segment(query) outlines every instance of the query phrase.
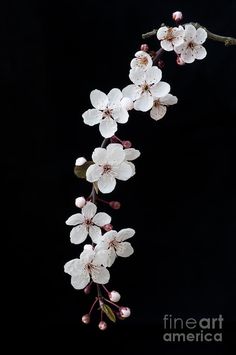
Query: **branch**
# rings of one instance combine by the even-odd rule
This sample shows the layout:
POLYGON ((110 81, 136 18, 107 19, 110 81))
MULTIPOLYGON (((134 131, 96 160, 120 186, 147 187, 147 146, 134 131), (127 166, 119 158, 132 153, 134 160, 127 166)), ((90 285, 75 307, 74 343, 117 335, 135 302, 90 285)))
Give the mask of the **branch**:
MULTIPOLYGON (((225 46, 236 45, 236 38, 224 36, 218 35, 211 32, 206 28, 198 23, 195 23, 191 22, 188 24, 192 24, 196 29, 201 28, 205 29, 206 33, 207 31, 208 39, 210 39, 216 41, 221 42, 225 44, 225 46)), ((145 39, 149 38, 150 37, 155 36, 158 30, 157 29, 153 29, 152 31, 142 34, 142 38, 145 39)))

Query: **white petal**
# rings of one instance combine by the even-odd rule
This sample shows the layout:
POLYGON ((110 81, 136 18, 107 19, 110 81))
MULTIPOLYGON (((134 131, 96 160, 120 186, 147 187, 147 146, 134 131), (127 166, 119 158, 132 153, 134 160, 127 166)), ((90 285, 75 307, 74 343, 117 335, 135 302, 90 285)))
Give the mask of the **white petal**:
POLYGON ((133 172, 131 167, 130 166, 127 162, 122 162, 119 166, 115 167, 113 167, 113 171, 117 174, 115 175, 117 179, 124 181, 128 180, 132 175, 133 172))
POLYGON ((113 89, 109 92, 107 96, 108 96, 108 102, 109 100, 108 107, 111 108, 112 108, 118 105, 119 103, 120 105, 120 102, 123 96, 121 90, 116 88, 113 89))
POLYGON ((95 252, 96 252, 95 256, 93 260, 93 265, 101 266, 102 265, 106 267, 107 265, 107 251, 106 249, 102 249, 98 247, 98 244, 95 248, 95 252))
POLYGON ((192 42, 195 37, 196 33, 196 29, 193 25, 189 24, 187 25, 185 25, 185 32, 184 36, 185 40, 189 42, 190 42, 191 40, 192 42))
POLYGON ((101 237, 102 233, 101 234, 101 230, 98 226, 94 225, 91 225, 89 228, 89 235, 91 238, 93 242, 93 243, 97 243, 98 241, 101 237))
POLYGON ((74 214, 67 219, 65 223, 68 225, 72 225, 73 226, 84 222, 84 218, 82 214, 78 213, 76 214, 74 214))
POLYGON ((92 158, 93 160, 96 164, 101 165, 105 164, 107 160, 107 152, 105 148, 95 148, 94 153, 93 151, 92 158))
MULTIPOLYGON (((139 68, 135 67, 137 68, 134 68, 130 69, 129 76, 130 80, 136 85, 140 85, 144 83, 145 81, 145 71, 143 69, 139 68)), ((124 96, 128 96, 126 95, 123 93, 124 96)))
POLYGON ((137 159, 140 155, 141 154, 140 151, 133 148, 128 148, 124 150, 125 154, 125 158, 126 160, 131 161, 137 159))
POLYGON ((151 87, 150 90, 153 96, 156 97, 161 97, 165 96, 169 93, 170 89, 170 85, 168 83, 164 82, 163 83, 162 81, 157 84, 151 87))
POLYGON ((186 51, 187 47, 187 43, 185 42, 182 43, 182 44, 174 46, 174 50, 177 54, 181 54, 182 52, 186 51))
POLYGON ((198 28, 196 32, 196 36, 195 37, 194 42, 198 44, 201 44, 205 42, 207 38, 207 32, 202 28, 198 28))
POLYGON ((167 109, 166 106, 158 104, 157 106, 153 106, 152 110, 150 111, 150 115, 152 119, 156 120, 156 121, 163 118, 166 113, 167 109))
POLYGON ((108 117, 102 120, 99 125, 99 130, 101 134, 104 138, 108 138, 112 137, 117 130, 117 123, 112 118, 108 117))
POLYGON ((75 275, 82 272, 80 271, 82 270, 84 265, 81 261, 80 259, 76 258, 67 262, 64 266, 64 272, 70 275, 75 275))
POLYGON ((79 290, 85 288, 88 284, 90 281, 90 276, 88 271, 86 270, 84 270, 81 274, 73 276, 72 276, 71 280, 71 284, 74 288, 79 290))
POLYGON ((164 26, 162 27, 160 27, 157 32, 157 37, 159 40, 163 40, 165 38, 168 31, 168 27, 164 26))
POLYGON ((134 105, 134 109, 139 111, 146 112, 153 106, 153 97, 148 93, 146 92, 141 95, 141 97, 136 101, 135 101, 134 105))
POLYGON ((112 117, 117 121, 115 122, 122 123, 126 123, 128 121, 129 115, 126 109, 121 106, 120 107, 114 108, 112 112, 112 117))
POLYGON ((116 239, 118 233, 116 232, 118 231, 112 230, 107 232, 102 236, 103 243, 104 242, 108 242, 108 243, 116 239))
POLYGON ((121 257, 128 257, 134 253, 134 249, 133 248, 129 242, 121 242, 123 243, 119 243, 119 244, 116 248, 116 254, 121 257))
POLYGON ((172 45, 175 46, 179 46, 184 43, 184 40, 182 36, 178 36, 180 37, 175 37, 172 41, 172 45))
POLYGON ((95 164, 94 164, 90 166, 89 167, 86 172, 86 177, 87 181, 92 182, 98 181, 101 176, 103 172, 103 171, 102 167, 99 166, 95 164))
POLYGON ((177 97, 171 94, 167 94, 167 95, 159 99, 159 102, 162 104, 167 106, 176 104, 178 101, 177 97))
POLYGON ((162 76, 162 72, 158 67, 154 66, 150 68, 146 71, 146 81, 148 85, 156 84, 161 80, 162 76))
POLYGON ((135 232, 135 230, 131 228, 125 228, 121 230, 120 230, 117 235, 116 238, 117 241, 122 242, 134 236, 135 232))
POLYGON ((84 112, 82 116, 84 120, 84 123, 90 126, 96 125, 97 124, 101 121, 103 114, 102 112, 96 109, 90 109, 85 112, 84 112))
POLYGON ((106 251, 106 258, 104 266, 109 267, 111 267, 114 262, 116 258, 116 253, 113 247, 112 247, 107 250, 106 251))
POLYGON ((116 185, 116 180, 113 176, 106 174, 105 174, 101 176, 101 177, 98 181, 98 186, 99 190, 103 193, 109 193, 113 191, 116 185))
POLYGON ((189 47, 185 50, 187 51, 182 52, 181 57, 183 59, 185 63, 190 63, 194 62, 195 59, 194 50, 189 47))
POLYGON ((93 90, 90 94, 90 99, 92 104, 95 108, 99 110, 103 110, 107 107, 108 103, 108 98, 106 94, 101 91, 96 89, 97 90, 93 90))
POLYGON ((84 242, 86 240, 88 233, 87 229, 85 225, 80 225, 78 226, 73 228, 70 233, 70 239, 71 243, 76 244, 80 244, 84 242))
POLYGON ((92 280, 96 283, 100 284, 104 284, 108 283, 108 282, 110 278, 110 274, 108 270, 105 267, 101 266, 96 266, 91 269, 91 274, 92 280))
POLYGON ((203 46, 199 45, 200 46, 195 46, 194 49, 195 58, 199 60, 200 60, 206 57, 207 53, 205 48, 203 46))
POLYGON ((133 100, 131 100, 131 99, 127 97, 123 97, 121 101, 122 108, 123 107, 128 111, 133 109, 133 100))
POLYGON ((83 208, 82 209, 82 213, 85 218, 85 219, 89 219, 89 220, 93 218, 96 213, 97 209, 97 207, 94 203, 90 202, 87 202, 83 208))
POLYGON ((132 162, 128 161, 127 162, 127 163, 130 167, 132 171, 132 173, 131 177, 135 175, 136 171, 135 166, 132 162))
POLYGON ((122 145, 120 144, 114 144, 112 143, 107 146, 107 162, 112 165, 116 164, 117 165, 124 161, 125 157, 125 153, 122 145))
POLYGON ((85 246, 84 244, 84 249, 80 255, 80 257, 81 261, 85 264, 84 265, 91 263, 95 256, 95 252, 92 245, 90 244, 86 244, 85 246))
POLYGON ((171 51, 175 48, 174 47, 171 41, 167 40, 163 40, 162 42, 161 40, 161 44, 160 42, 162 48, 166 51, 171 51))
POLYGON ((122 92, 124 96, 124 97, 128 97, 129 98, 133 101, 134 101, 140 97, 141 92, 141 88, 140 88, 133 84, 126 86, 122 91, 122 92))
POLYGON ((103 226, 110 223, 111 222, 111 218, 107 213, 103 212, 100 212, 96 214, 92 220, 93 223, 100 227, 104 227, 103 226))
POLYGON ((139 51, 135 53, 135 57, 137 58, 132 59, 131 64, 130 62, 131 68, 133 68, 138 67, 144 70, 146 70, 152 66, 152 60, 151 56, 147 53, 143 51, 139 51))

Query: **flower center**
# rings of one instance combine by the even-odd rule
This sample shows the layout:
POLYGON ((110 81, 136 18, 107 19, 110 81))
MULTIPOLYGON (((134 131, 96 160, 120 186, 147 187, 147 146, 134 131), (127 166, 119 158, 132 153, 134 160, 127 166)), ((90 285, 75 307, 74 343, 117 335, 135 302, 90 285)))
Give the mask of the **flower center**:
POLYGON ((154 101, 154 105, 155 107, 159 107, 160 105, 160 100, 159 99, 154 101))
POLYGON ((103 112, 103 118, 110 117, 112 117, 112 109, 107 108, 107 110, 106 108, 103 112))
POLYGON ((85 219, 84 224, 87 229, 87 231, 92 224, 93 226, 93 221, 92 223, 91 219, 85 219))
POLYGON ((174 35, 172 29, 173 28, 169 28, 165 37, 165 38, 167 41, 171 41, 174 37, 174 35))
POLYGON ((103 166, 103 174, 109 173, 112 169, 111 165, 107 164, 103 166))
POLYGON ((139 57, 139 61, 140 65, 145 65, 145 67, 148 63, 148 61, 147 57, 139 57))
POLYGON ((115 240, 111 240, 113 241, 110 241, 109 246, 111 248, 117 249, 116 248, 118 244, 119 243, 115 240))
POLYGON ((142 87, 142 92, 150 92, 150 88, 148 84, 146 82, 142 87))

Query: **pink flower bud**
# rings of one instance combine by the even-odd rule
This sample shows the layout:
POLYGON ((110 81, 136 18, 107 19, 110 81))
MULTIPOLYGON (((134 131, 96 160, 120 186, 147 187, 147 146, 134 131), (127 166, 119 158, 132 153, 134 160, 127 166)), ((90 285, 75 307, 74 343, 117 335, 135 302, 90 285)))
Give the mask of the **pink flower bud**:
POLYGON ((86 295, 90 293, 91 291, 91 285, 89 285, 84 288, 84 292, 86 295))
POLYGON ((103 226, 103 229, 108 232, 109 231, 113 229, 113 226, 111 224, 107 224, 103 226))
POLYGON ((85 324, 89 324, 90 322, 90 315, 88 314, 86 314, 82 316, 82 322, 85 324))
POLYGON ((131 148, 132 147, 132 143, 131 142, 127 140, 128 141, 123 141, 122 143, 124 148, 131 148))
POLYGON ((172 19, 176 22, 178 22, 182 20, 183 19, 183 15, 182 12, 178 11, 177 11, 173 13, 172 14, 172 19))
POLYGON ((76 159, 75 165, 77 166, 81 166, 86 162, 88 161, 83 157, 80 157, 76 159))
POLYGON ((158 60, 157 64, 160 69, 164 68, 165 64, 166 63, 162 60, 158 60))
POLYGON ((121 297, 121 296, 118 292, 113 290, 113 292, 112 290, 109 294, 109 299, 113 302, 119 302, 119 301, 121 297))
POLYGON ((120 209, 121 205, 119 201, 112 201, 110 202, 109 203, 110 207, 114 209, 120 209))
POLYGON ((100 321, 98 325, 99 329, 102 330, 106 330, 107 328, 107 323, 104 321, 100 321))
POLYGON ((123 108, 124 108, 128 111, 133 109, 134 105, 132 100, 131 99, 127 97, 123 97, 121 100, 121 104, 123 108))
POLYGON ((130 308, 128 307, 120 307, 119 310, 121 317, 126 318, 130 316, 131 312, 130 308))
POLYGON ((149 46, 147 44, 143 44, 140 46, 140 50, 143 51, 147 52, 149 50, 149 46))
POLYGON ((87 203, 86 202, 85 198, 81 196, 81 197, 76 198, 75 203, 75 205, 79 208, 85 207, 83 206, 87 203))
POLYGON ((181 57, 179 56, 177 56, 176 63, 181 66, 184 65, 185 65, 185 63, 181 57))

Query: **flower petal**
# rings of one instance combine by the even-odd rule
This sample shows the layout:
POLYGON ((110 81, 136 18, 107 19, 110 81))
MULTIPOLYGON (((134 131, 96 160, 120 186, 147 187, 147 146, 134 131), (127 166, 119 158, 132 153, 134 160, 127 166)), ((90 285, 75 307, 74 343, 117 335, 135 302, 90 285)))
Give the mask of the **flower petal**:
POLYGON ((126 86, 122 91, 124 97, 128 97, 129 98, 133 101, 134 101, 140 97, 141 93, 141 88, 140 88, 133 84, 129 84, 131 85, 126 86))
POLYGON ((88 284, 90 281, 90 276, 88 271, 86 270, 85 270, 78 275, 72 276, 71 280, 71 284, 74 288, 79 290, 85 288, 88 284))
POLYGON ((75 275, 81 273, 81 269, 82 270, 84 265, 81 261, 80 259, 76 258, 67 262, 64 266, 64 272, 70 275, 75 275))
POLYGON ((114 88, 108 93, 107 97, 108 95, 108 107, 111 108, 115 107, 120 104, 120 102, 123 96, 121 90, 116 88, 114 88))
POLYGON ((120 164, 125 158, 125 153, 122 145, 120 144, 114 144, 112 143, 107 146, 107 160, 108 164, 113 165, 115 164, 116 165, 120 164))
POLYGON ((115 175, 117 179, 124 181, 128 180, 132 175, 133 172, 131 167, 130 166, 127 162, 122 162, 119 166, 115 167, 113 167, 113 171, 114 171, 116 175, 115 175))
MULTIPOLYGON (((145 81, 145 73, 146 73, 143 69, 139 68, 135 67, 137 68, 134 68, 130 69, 129 76, 130 79, 136 86, 139 85, 143 84, 145 81)), ((128 96, 126 95, 123 93, 124 96, 128 96)))
POLYGON ((117 121, 115 122, 122 123, 126 123, 128 121, 129 115, 127 111, 124 107, 120 106, 121 107, 114 108, 112 112, 112 117, 117 121))
POLYGON ((198 28, 196 32, 196 36, 195 37, 194 42, 198 44, 201 44, 205 42, 207 38, 207 32, 202 28, 198 28))
POLYGON ((174 47, 172 43, 172 41, 167 40, 163 40, 162 42, 161 40, 161 44, 160 42, 162 48, 166 51, 171 51, 175 48, 174 47))
POLYGON ((193 41, 193 40, 195 37, 196 33, 196 29, 193 25, 189 24, 185 25, 185 32, 184 37, 187 42, 193 41))
POLYGON ((70 233, 70 240, 72 244, 80 244, 84 242, 86 240, 88 233, 87 229, 85 225, 80 225, 78 226, 73 228, 70 233))
POLYGON ((146 71, 146 81, 148 85, 156 84, 161 80, 162 76, 162 71, 156 66, 154 66, 150 68, 146 71))
POLYGON ((82 213, 85 218, 85 219, 89 219, 89 220, 93 218, 95 215, 97 210, 97 206, 93 203, 91 202, 87 202, 83 208, 82 209, 82 213))
POLYGON ((174 51, 178 54, 182 53, 182 52, 186 51, 187 47, 188 46, 186 42, 183 42, 183 43, 179 45, 175 45, 174 47, 174 51))
POLYGON ((85 247, 84 248, 81 254, 80 255, 80 259, 84 264, 85 265, 91 263, 95 256, 95 252, 92 245, 91 244, 87 244, 83 246, 85 247))
POLYGON ((93 242, 97 244, 97 243, 101 237, 102 233, 101 234, 101 230, 98 226, 94 225, 91 225, 89 228, 89 235, 91 238, 93 242))
POLYGON ((137 159, 140 155, 141 154, 140 151, 133 148, 128 148, 124 150, 125 154, 125 158, 126 160, 131 161, 137 159))
POLYGON ((178 102, 178 98, 175 96, 171 94, 167 94, 166 96, 160 98, 159 100, 160 104, 166 105, 167 106, 176 104, 178 102))
POLYGON ((152 60, 151 56, 147 53, 143 51, 139 51, 135 53, 135 57, 137 58, 133 58, 130 64, 131 68, 135 68, 138 67, 144 70, 146 70, 152 66, 152 60))
POLYGON ((99 130, 101 134, 104 138, 108 138, 112 137, 117 130, 117 123, 112 118, 108 117, 106 118, 105 118, 101 121, 99 126, 99 130))
POLYGON ((108 282, 110 278, 110 274, 108 270, 105 267, 101 266, 96 266, 91 269, 91 274, 92 280, 96 283, 100 284, 104 284, 108 283, 108 282))
POLYGON ((121 257, 128 257, 134 253, 134 249, 133 248, 129 242, 122 242, 121 244, 120 242, 116 248, 116 254, 121 257))
POLYGON ((190 48, 190 47, 186 47, 188 48, 183 52, 181 53, 181 57, 185 63, 190 63, 194 62, 195 58, 194 51, 195 50, 190 48))
POLYGON ((159 28, 157 32, 157 36, 158 40, 163 40, 166 36, 168 31, 168 27, 167 26, 163 26, 159 28))
POLYGON ((99 190, 103 193, 109 193, 113 191, 116 185, 116 179, 112 176, 108 174, 105 174, 101 176, 101 177, 98 181, 98 186, 99 190))
POLYGON ((101 176, 103 172, 103 171, 102 167, 101 167, 96 164, 94 164, 90 166, 89 167, 86 172, 86 177, 87 181, 92 182, 98 181, 101 176))
POLYGON ((207 53, 206 49, 203 46, 199 45, 200 46, 195 46, 194 49, 195 58, 199 60, 204 59, 206 57, 207 53))
POLYGON ((127 162, 127 163, 130 167, 132 171, 132 173, 131 177, 135 175, 136 171, 135 166, 132 162, 128 161, 127 162))
POLYGON ((93 150, 92 158, 95 163, 99 165, 102 165, 106 163, 107 159, 107 152, 105 148, 102 148, 98 147, 100 148, 95 148, 94 152, 93 150))
POLYGON ((153 106, 152 110, 150 111, 150 115, 152 119, 156 120, 156 121, 163 118, 166 113, 167 109, 166 106, 160 104, 156 104, 158 105, 153 106))
POLYGON ((134 236, 135 232, 135 230, 131 228, 125 228, 121 230, 120 230, 117 235, 116 238, 117 241, 122 242, 134 236))
POLYGON ((78 214, 74 214, 67 219, 65 223, 68 225, 72 225, 72 226, 83 223, 84 222, 84 218, 82 214, 80 213, 76 213, 78 214))
POLYGON ((84 112, 82 116, 84 120, 84 123, 90 126, 96 125, 97 124, 101 121, 103 114, 102 112, 96 109, 90 109, 85 112, 84 112))
POLYGON ((103 265, 107 267, 111 267, 114 262, 116 258, 116 253, 113 247, 111 247, 103 254, 107 257, 105 258, 104 259, 104 263, 103 265))
POLYGON ((107 213, 103 212, 100 212, 98 213, 93 217, 92 222, 97 225, 97 226, 102 227, 105 225, 110 223, 111 222, 111 218, 107 213))
MULTIPOLYGON (((108 246, 109 246, 109 242, 110 242, 116 239, 118 233, 116 232, 118 231, 112 230, 107 232, 102 236, 102 241, 104 242, 108 242, 108 246)), ((104 247, 103 242, 101 245, 102 249, 104 247)))
POLYGON ((146 93, 143 93, 139 99, 135 101, 134 105, 134 109, 139 111, 146 112, 153 106, 153 98, 149 93, 145 92, 146 93))
POLYGON ((168 83, 161 81, 159 83, 153 86, 152 86, 150 90, 153 96, 156 97, 161 97, 165 96, 169 93, 170 89, 170 85, 168 83))
POLYGON ((93 106, 94 107, 99 110, 103 110, 107 107, 108 103, 108 98, 106 94, 101 91, 96 89, 97 90, 93 90, 90 94, 90 99, 93 106))

